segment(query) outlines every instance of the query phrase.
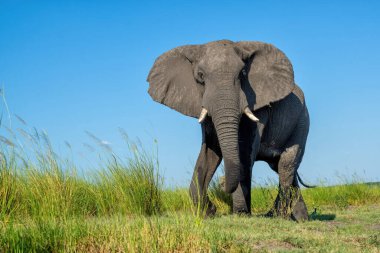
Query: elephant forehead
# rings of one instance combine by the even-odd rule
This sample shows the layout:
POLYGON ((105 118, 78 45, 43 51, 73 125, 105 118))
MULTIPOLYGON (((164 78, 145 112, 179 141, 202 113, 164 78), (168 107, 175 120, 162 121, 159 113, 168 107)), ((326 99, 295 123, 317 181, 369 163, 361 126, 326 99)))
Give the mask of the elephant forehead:
POLYGON ((243 67, 244 65, 242 61, 239 57, 235 52, 233 48, 227 45, 216 45, 218 46, 209 47, 206 51, 202 60, 202 63, 208 67, 210 71, 216 70, 222 67, 226 68, 227 67, 228 67, 230 71, 235 71, 243 67))

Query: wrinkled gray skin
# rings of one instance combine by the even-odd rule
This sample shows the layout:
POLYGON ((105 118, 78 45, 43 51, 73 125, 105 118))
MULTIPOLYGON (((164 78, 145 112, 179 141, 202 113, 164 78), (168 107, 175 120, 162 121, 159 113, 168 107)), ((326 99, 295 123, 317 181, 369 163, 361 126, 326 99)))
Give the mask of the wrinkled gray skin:
POLYGON ((290 61, 280 50, 269 44, 258 42, 234 42, 223 40, 200 45, 192 45, 175 48, 158 57, 148 76, 149 93, 154 100, 189 116, 198 118, 203 108, 207 109, 207 116, 201 125, 202 131, 202 144, 190 187, 190 194, 195 204, 200 203, 208 215, 214 214, 216 209, 207 196, 207 188, 214 173, 220 163, 224 158, 225 178, 225 191, 233 195, 233 211, 237 213, 251 213, 251 174, 254 161, 264 160, 279 176, 279 193, 272 209, 268 214, 296 220, 304 220, 308 218, 307 209, 299 190, 297 171, 303 156, 309 127, 309 118, 302 90, 294 82, 293 70, 290 61), (247 106, 260 121, 255 122, 248 118, 243 112, 247 106))

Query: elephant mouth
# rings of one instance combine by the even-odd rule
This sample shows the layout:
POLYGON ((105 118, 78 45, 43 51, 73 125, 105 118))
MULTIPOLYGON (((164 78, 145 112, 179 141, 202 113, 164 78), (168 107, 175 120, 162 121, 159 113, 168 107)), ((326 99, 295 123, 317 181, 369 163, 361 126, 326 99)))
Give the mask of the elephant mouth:
MULTIPOLYGON (((254 122, 259 122, 259 120, 253 113, 249 108, 247 105, 243 111, 246 116, 254 122)), ((208 110, 203 107, 202 108, 198 121, 200 123, 202 123, 204 121, 208 114, 208 110)))

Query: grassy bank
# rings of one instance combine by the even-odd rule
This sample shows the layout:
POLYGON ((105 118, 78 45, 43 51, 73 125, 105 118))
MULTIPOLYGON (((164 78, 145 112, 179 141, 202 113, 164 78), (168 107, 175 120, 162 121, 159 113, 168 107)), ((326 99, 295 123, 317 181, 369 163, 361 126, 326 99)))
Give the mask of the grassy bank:
POLYGON ((223 192, 215 181, 210 189, 211 200, 219 207, 216 218, 204 220, 189 199, 187 189, 165 189, 155 154, 146 153, 141 147, 129 143, 130 153, 127 158, 121 159, 111 151, 98 170, 85 176, 79 176, 75 164, 67 160, 62 159, 54 152, 46 135, 37 132, 33 134, 24 133, 33 148, 28 151, 21 149, 18 141, 1 137, 0 172, 0 252, 173 252, 207 252, 296 251, 361 251, 376 252, 380 246, 380 185, 371 185, 358 182, 339 186, 321 187, 303 190, 303 196, 309 209, 311 221, 300 224, 285 220, 264 218, 259 215, 269 210, 277 194, 276 186, 253 188, 252 193, 252 209, 255 215, 251 217, 241 217, 229 214, 230 197, 223 192))
POLYGON ((380 245, 379 234, 380 206, 367 206, 351 208, 343 210, 325 209, 326 213, 315 216, 314 221, 299 223, 278 219, 268 219, 257 217, 222 216, 196 223, 194 216, 187 214, 172 214, 152 217, 116 215, 97 217, 69 217, 65 219, 54 218, 26 220, 1 225, 1 251, 8 252, 14 251, 57 252, 254 252, 258 251, 339 252, 378 252, 380 245), (337 217, 333 220, 328 220, 333 216, 337 217))

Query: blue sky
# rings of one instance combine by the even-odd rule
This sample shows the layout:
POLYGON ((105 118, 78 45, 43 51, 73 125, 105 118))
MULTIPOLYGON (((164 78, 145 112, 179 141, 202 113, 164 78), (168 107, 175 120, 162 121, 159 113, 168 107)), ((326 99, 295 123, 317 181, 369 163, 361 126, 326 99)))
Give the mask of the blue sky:
MULTIPOLYGON (((152 101, 147 92, 148 85, 146 77, 156 57, 174 47, 186 44, 197 44, 220 39, 265 41, 275 45, 287 54, 294 66, 296 82, 304 89, 311 117, 311 127, 306 151, 300 171, 306 181, 311 182, 327 178, 332 183, 340 181, 339 177, 356 173, 362 178, 369 181, 380 180, 380 169, 377 161, 380 154, 380 77, 380 1, 294 1, 191 1, 187 2, 171 1, 68 1, 14 1, 1 0, 0 5, 0 84, 4 87, 6 97, 11 113, 21 116, 29 125, 24 127, 13 116, 12 129, 37 127, 46 130, 58 152, 65 153, 64 141, 68 141, 73 147, 74 160, 85 169, 96 167, 97 159, 82 143, 91 143, 85 129, 108 142, 119 155, 128 151, 117 129, 122 127, 132 139, 138 138, 149 150, 154 138, 158 140, 160 164, 169 184, 185 185, 189 182, 201 142, 200 127, 196 120, 185 116, 152 101)), ((268 177, 277 178, 264 163, 258 163, 253 170, 255 180, 261 182, 268 177)))

